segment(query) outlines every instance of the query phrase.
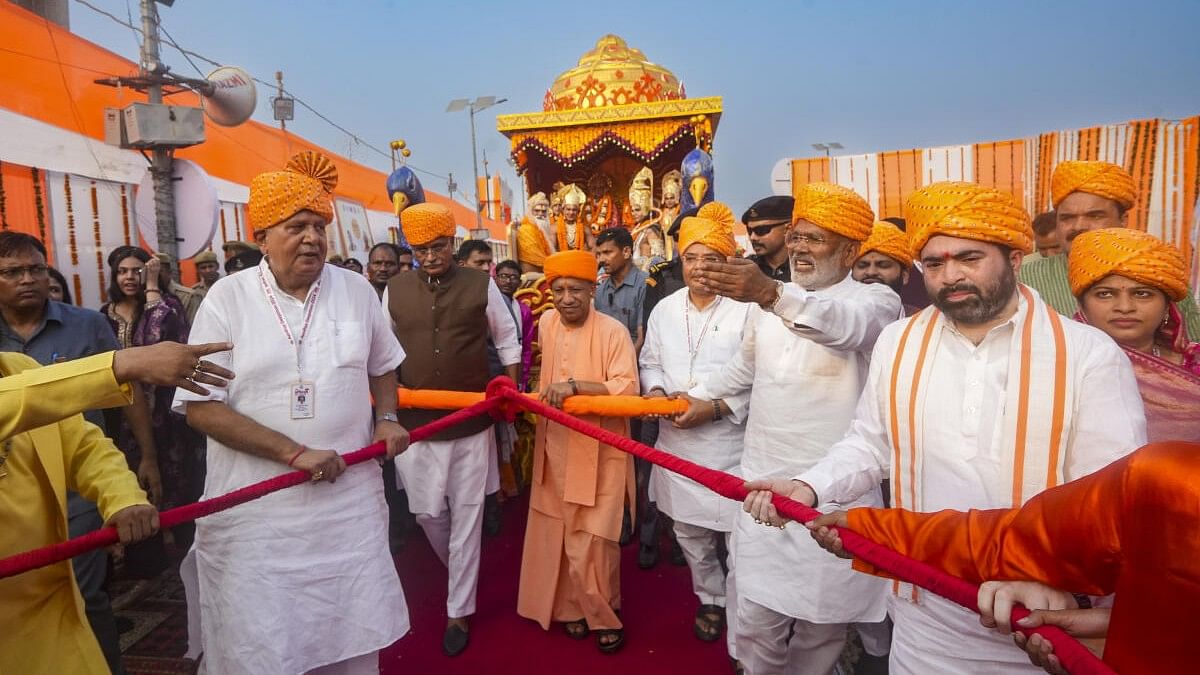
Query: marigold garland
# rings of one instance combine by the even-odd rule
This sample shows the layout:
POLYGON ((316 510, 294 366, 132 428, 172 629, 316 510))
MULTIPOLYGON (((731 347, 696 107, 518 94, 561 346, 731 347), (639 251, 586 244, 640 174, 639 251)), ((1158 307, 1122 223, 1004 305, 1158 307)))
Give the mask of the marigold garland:
POLYGON ((3 163, 0 161, 0 229, 7 230, 9 229, 7 220, 6 203, 6 198, 3 177, 3 163))
MULTIPOLYGON (((608 417, 639 417, 649 415, 671 415, 685 413, 688 407, 687 401, 682 399, 648 398, 637 396, 599 396, 580 395, 567 398, 563 406, 563 411, 573 415, 596 415, 608 417)), ((418 390, 398 388, 398 399, 400 407, 439 410, 454 410, 464 408, 482 401, 485 397, 485 393, 441 390, 418 390)), ((535 399, 538 394, 525 394, 535 399)))
MULTIPOLYGON (((78 267, 79 263, 77 244, 75 229, 75 221, 72 196, 70 175, 64 173, 63 176, 67 218, 69 251, 72 266, 78 267)), ((40 202, 39 204, 39 214, 40 212, 40 202)))
MULTIPOLYGON (((121 205, 123 224, 124 245, 131 245, 131 235, 128 205, 128 201, 127 188, 126 184, 122 183, 120 185, 121 205)), ((99 241, 96 243, 99 245, 99 241)))
POLYGON ((40 171, 36 168, 31 167, 31 171, 35 200, 36 217, 41 241, 46 242, 46 223, 44 209, 44 201, 42 193, 40 171))
POLYGON ((92 180, 90 183, 90 193, 92 210, 94 242, 95 246, 96 265, 96 269, 98 277, 98 287, 103 288, 105 284, 103 245, 101 234, 101 227, 99 215, 98 193, 96 181, 92 180))
POLYGON ((576 221, 576 239, 574 247, 568 245, 567 226, 564 219, 561 216, 555 219, 556 235, 556 239, 558 246, 558 251, 564 251, 572 249, 579 250, 584 250, 586 246, 586 226, 582 223, 581 218, 576 221))

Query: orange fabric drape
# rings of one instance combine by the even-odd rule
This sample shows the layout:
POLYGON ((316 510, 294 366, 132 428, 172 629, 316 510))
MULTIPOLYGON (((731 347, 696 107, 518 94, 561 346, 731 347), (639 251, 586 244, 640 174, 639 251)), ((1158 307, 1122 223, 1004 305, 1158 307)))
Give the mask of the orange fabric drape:
POLYGON ((974 144, 974 180, 979 184, 1005 191, 1013 195, 1020 203, 1024 203, 1024 149, 1025 145, 1023 139, 997 142, 974 144))
POLYGON ((1147 227, 1153 183, 1153 169, 1158 143, 1159 119, 1130 122, 1127 146, 1125 166, 1133 178, 1138 189, 1135 205, 1129 212, 1128 227, 1144 231, 1147 227))
POLYGON ((923 186, 922 173, 922 160, 923 150, 902 150, 904 151, 882 152, 877 154, 879 193, 877 218, 898 216, 904 217, 904 203, 910 193, 923 186))
POLYGON ((37 237, 44 242, 48 250, 48 260, 53 260, 53 240, 48 203, 48 187, 46 183, 47 176, 45 172, 38 169, 6 162, 0 162, 0 229, 22 232, 37 237))

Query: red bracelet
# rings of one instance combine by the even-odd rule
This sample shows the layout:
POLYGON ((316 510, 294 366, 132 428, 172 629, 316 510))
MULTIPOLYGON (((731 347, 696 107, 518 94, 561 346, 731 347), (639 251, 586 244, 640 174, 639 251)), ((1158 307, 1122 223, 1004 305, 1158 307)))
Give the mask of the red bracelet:
POLYGON ((292 467, 296 459, 308 449, 305 446, 301 445, 299 450, 291 457, 287 463, 287 467, 292 467))

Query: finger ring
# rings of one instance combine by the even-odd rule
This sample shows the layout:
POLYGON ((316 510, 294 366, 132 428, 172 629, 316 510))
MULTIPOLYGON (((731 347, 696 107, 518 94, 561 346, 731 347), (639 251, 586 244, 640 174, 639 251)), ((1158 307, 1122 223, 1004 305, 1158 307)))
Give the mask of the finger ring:
POLYGON ((324 470, 318 470, 312 473, 311 479, 313 482, 317 482, 323 479, 324 475, 324 470))
POLYGON ((763 524, 763 522, 761 519, 757 518, 754 519, 755 524, 763 524))

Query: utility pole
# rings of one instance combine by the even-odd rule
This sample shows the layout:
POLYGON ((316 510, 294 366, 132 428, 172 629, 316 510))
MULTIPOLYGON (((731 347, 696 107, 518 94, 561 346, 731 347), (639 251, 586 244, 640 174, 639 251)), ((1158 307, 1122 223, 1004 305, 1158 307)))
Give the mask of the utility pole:
POLYGON ((490 176, 488 170, 488 162, 486 154, 486 148, 483 151, 483 163, 485 183, 484 184, 484 202, 488 215, 488 219, 496 219, 492 211, 492 203, 490 195, 490 176))
MULTIPOLYGON (((152 149, 152 158, 150 170, 153 182, 158 250, 169 257, 173 278, 179 279, 180 267, 177 262, 178 244, 175 217, 175 205, 173 185, 173 149, 156 144, 152 149)), ((149 104, 162 104, 163 95, 162 84, 163 65, 159 60, 158 16, 155 0, 140 0, 140 6, 143 37, 141 51, 140 75, 148 81, 147 93, 149 104)))
MULTIPOLYGON (((282 71, 275 71, 275 78, 277 82, 277 97, 280 99, 284 98, 283 77, 282 71)), ((279 120, 281 130, 286 132, 286 119, 280 117, 279 120)))
MULTIPOLYGON (((480 202, 480 197, 477 184, 477 179, 479 175, 478 160, 475 150, 476 146, 476 131, 474 117, 476 110, 475 104, 471 103, 469 112, 471 131, 471 139, 473 154, 473 173, 476 183, 476 201, 480 202)), ((482 216, 482 205, 477 203, 476 208, 476 229, 483 229, 482 216)))

